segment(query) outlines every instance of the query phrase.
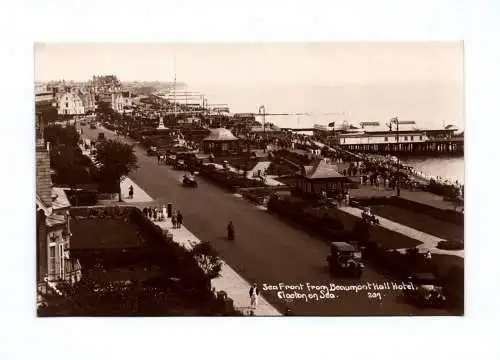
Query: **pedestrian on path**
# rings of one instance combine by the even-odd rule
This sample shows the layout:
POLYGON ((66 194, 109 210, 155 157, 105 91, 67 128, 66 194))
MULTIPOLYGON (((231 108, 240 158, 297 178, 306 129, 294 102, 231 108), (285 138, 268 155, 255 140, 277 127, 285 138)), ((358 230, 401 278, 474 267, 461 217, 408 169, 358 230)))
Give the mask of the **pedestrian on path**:
POLYGON ((172 214, 171 220, 172 222, 173 228, 177 228, 177 218, 175 214, 172 214))
POLYGON ((166 219, 168 216, 167 209, 164 203, 162 206, 162 219, 166 219))
POLYGON ((134 190, 132 185, 130 185, 129 190, 129 198, 131 199, 133 198, 134 190))
POLYGON ((177 213, 177 228, 181 228, 183 221, 183 216, 179 210, 177 213))
POLYGON ((249 291, 250 301, 250 308, 255 311, 258 305, 258 300, 260 292, 260 291, 256 283, 255 284, 254 282, 249 291))

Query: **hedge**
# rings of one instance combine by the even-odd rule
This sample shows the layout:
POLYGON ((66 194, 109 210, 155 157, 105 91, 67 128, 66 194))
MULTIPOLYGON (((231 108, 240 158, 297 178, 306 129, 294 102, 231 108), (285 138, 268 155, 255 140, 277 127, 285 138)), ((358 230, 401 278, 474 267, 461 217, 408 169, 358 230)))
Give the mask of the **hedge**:
POLYGON ((229 306, 228 302, 216 298, 211 289, 211 284, 210 280, 201 269, 189 250, 169 239, 162 228, 152 222, 136 207, 124 206, 115 206, 113 207, 70 208, 70 215, 76 219, 89 218, 106 218, 121 219, 132 222, 137 226, 140 233, 148 241, 146 245, 148 256, 151 262, 161 264, 179 275, 182 285, 183 294, 186 301, 191 301, 195 303, 201 303, 206 302, 211 303, 212 310, 215 314, 222 315, 242 315, 229 306))
POLYGON ((391 196, 393 197, 383 197, 361 198, 356 198, 356 202, 361 206, 380 205, 389 205, 404 208, 410 211, 426 214, 444 221, 451 222, 460 225, 464 225, 464 214, 450 209, 447 210, 438 208, 418 202, 409 200, 401 197, 391 196))

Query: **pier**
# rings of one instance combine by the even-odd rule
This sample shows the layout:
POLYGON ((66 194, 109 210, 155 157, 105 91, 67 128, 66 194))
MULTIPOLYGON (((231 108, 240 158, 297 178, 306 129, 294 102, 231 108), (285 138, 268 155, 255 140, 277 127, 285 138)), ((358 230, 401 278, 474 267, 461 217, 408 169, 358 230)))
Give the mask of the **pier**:
POLYGON ((351 151, 366 153, 396 154, 395 153, 408 155, 409 154, 420 155, 432 153, 433 154, 459 154, 463 155, 464 151, 464 140, 463 136, 458 138, 444 139, 435 139, 422 142, 407 143, 401 142, 399 144, 395 143, 381 144, 339 144, 341 148, 351 151))

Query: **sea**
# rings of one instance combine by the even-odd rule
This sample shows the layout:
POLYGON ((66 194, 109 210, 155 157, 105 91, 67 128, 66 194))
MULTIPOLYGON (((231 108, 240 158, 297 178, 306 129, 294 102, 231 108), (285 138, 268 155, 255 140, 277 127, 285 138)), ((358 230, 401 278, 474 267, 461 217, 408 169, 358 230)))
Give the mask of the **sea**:
MULTIPOLYGON (((357 84, 305 84, 301 83, 277 84, 256 83, 252 84, 218 84, 200 85, 188 88, 204 94, 209 104, 227 105, 233 113, 259 113, 259 106, 264 106, 266 113, 279 115, 266 115, 266 122, 270 122, 280 127, 295 128, 311 128, 316 124, 326 125, 333 122, 340 124, 345 122, 356 123, 363 121, 378 121, 382 124, 397 115, 401 121, 414 121, 421 127, 441 127, 452 124, 463 130, 464 122, 463 85, 442 80, 433 82, 357 84)), ((433 156, 422 158, 408 158, 402 159, 405 163, 433 176, 437 176, 464 183, 465 173, 464 157, 453 157, 433 156)), ((261 121, 262 118, 257 116, 256 120, 261 121)))

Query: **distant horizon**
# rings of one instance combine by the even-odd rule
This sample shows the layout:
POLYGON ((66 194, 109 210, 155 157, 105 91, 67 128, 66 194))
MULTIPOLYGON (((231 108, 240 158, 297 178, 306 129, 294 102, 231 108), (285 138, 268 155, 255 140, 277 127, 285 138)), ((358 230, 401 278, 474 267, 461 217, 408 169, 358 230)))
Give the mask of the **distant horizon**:
POLYGON ((293 43, 75 43, 35 44, 35 78, 37 82, 60 81, 89 82, 94 75, 114 75, 123 83, 143 82, 172 84, 175 76, 178 83, 205 95, 211 103, 227 104, 235 112, 258 112, 259 105, 265 105, 267 112, 328 113, 346 111, 350 121, 383 121, 397 115, 403 120, 411 120, 436 126, 445 123, 462 127, 464 123, 464 76, 463 41, 443 42, 369 42, 293 43))

